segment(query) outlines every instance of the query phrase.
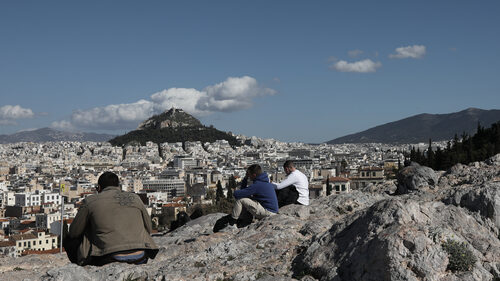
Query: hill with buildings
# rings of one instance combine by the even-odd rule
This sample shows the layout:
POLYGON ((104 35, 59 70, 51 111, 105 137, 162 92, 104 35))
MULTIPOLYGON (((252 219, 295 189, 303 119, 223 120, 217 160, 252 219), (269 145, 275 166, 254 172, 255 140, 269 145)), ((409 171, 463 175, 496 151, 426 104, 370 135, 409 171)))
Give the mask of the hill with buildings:
POLYGON ((144 145, 148 140, 156 143, 196 141, 207 142, 214 142, 217 140, 227 140, 232 145, 238 145, 236 138, 229 133, 218 130, 211 126, 209 127, 202 125, 200 121, 181 109, 173 108, 158 115, 153 116, 139 125, 138 129, 121 136, 118 136, 110 140, 111 145, 122 146, 131 143, 139 143, 144 145))
POLYGON ((471 108, 458 112, 446 114, 421 114, 413 116, 400 120, 371 128, 361 132, 334 139, 327 142, 329 144, 352 143, 411 143, 426 142, 430 139, 434 141, 449 140, 453 138, 455 134, 461 135, 464 132, 470 135, 475 133, 479 123, 484 127, 488 127, 492 124, 500 120, 500 110, 485 110, 474 108, 471 108))
POLYGON ((447 171, 437 171, 415 164, 403 168, 397 182, 371 185, 352 191, 312 199, 309 206, 291 205, 281 208, 279 214, 260 220, 241 228, 227 228, 215 234, 212 230, 215 222, 225 214, 218 213, 205 215, 193 220, 171 232, 153 238, 160 248, 156 258, 141 266, 119 263, 113 263, 100 267, 71 265, 64 254, 42 255, 30 255, 18 258, 0 257, 0 277, 5 280, 187 280, 376 280, 500 280, 500 179, 500 154, 481 162, 476 162, 469 165, 457 164, 447 171))
POLYGON ((113 135, 105 134, 90 133, 80 132, 68 132, 60 131, 50 128, 35 129, 37 130, 24 131, 16 133, 9 135, 0 135, 0 143, 32 142, 41 142, 64 141, 78 141, 82 142, 85 141, 104 142, 109 140, 114 137, 113 135))

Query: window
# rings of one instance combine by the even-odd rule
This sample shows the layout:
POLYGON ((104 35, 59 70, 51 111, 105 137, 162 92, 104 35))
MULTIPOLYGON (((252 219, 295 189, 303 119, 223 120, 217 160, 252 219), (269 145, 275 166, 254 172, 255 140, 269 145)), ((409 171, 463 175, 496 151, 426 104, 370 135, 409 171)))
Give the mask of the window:
POLYGON ((46 244, 50 243, 49 242, 48 238, 46 241, 46 244))
POLYGON ((20 242, 18 242, 18 247, 21 247, 22 243, 20 242))
POLYGON ((372 176, 375 177, 376 175, 375 171, 374 173, 373 171, 372 176))
POLYGON ((28 247, 31 247, 31 241, 28 241, 28 247))
POLYGON ((26 242, 24 242, 24 247, 26 247, 26 242))
POLYGON ((55 238, 53 238, 52 241, 52 243, 55 243, 55 238))

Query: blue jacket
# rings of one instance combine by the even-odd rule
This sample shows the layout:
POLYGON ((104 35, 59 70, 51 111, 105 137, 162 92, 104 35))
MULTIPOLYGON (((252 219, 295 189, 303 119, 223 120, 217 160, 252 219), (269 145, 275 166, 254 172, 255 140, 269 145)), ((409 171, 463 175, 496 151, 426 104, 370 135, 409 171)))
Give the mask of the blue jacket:
POLYGON ((267 210, 274 213, 278 213, 278 203, 275 190, 273 185, 269 181, 268 175, 264 172, 257 176, 252 185, 247 187, 247 179, 245 178, 241 183, 241 189, 234 192, 234 196, 236 200, 243 198, 250 198, 258 202, 267 210))

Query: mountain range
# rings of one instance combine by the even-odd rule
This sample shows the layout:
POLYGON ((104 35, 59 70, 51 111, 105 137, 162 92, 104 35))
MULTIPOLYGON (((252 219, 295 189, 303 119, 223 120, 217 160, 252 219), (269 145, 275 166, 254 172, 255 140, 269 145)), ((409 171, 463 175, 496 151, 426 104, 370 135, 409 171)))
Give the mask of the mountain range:
POLYGON ((105 134, 90 133, 78 132, 67 132, 55 130, 51 128, 43 128, 39 129, 19 132, 9 135, 0 135, 0 143, 30 142, 40 142, 63 141, 78 141, 82 142, 85 141, 104 142, 109 140, 114 137, 113 135, 105 134))
POLYGON ((141 123, 137 129, 124 135, 115 137, 109 141, 112 145, 119 146, 134 143, 139 143, 143 145, 149 140, 156 143, 171 142, 200 141, 203 142, 214 142, 217 140, 226 140, 232 145, 238 145, 238 142, 232 134, 215 129, 212 125, 208 127, 201 124, 199 120, 180 109, 173 108, 158 115, 155 115, 141 123))
MULTIPOLYGON (((204 126, 199 120, 180 109, 173 108, 160 114, 155 115, 141 123, 137 129, 121 136, 116 136, 105 134, 78 132, 67 132, 46 128, 20 132, 9 135, 0 135, 0 143, 32 142, 67 141, 92 141, 101 142, 108 141, 114 145, 124 145, 130 143, 139 143, 143 144, 147 141, 152 141, 157 143, 166 142, 181 142, 190 141, 213 142, 217 140, 226 140, 232 145, 238 145, 236 138, 230 133, 218 130, 212 126, 204 126)), ((328 144, 351 143, 410 143, 427 142, 430 138, 434 141, 449 140, 456 134, 460 136, 463 132, 472 135, 476 132, 478 123, 487 128, 496 122, 500 121, 500 109, 486 110, 474 108, 469 108, 462 111, 445 114, 420 114, 374 127, 366 130, 327 141, 328 144)))
POLYGON ((459 137, 464 132, 472 136, 476 131, 479 124, 484 127, 488 127, 492 124, 500 120, 500 110, 485 110, 474 108, 469 108, 459 112, 444 114, 420 114, 396 121, 377 126, 358 133, 348 135, 331 140, 326 143, 330 144, 351 143, 411 143, 426 142, 430 139, 434 141, 451 140, 456 133, 459 137))

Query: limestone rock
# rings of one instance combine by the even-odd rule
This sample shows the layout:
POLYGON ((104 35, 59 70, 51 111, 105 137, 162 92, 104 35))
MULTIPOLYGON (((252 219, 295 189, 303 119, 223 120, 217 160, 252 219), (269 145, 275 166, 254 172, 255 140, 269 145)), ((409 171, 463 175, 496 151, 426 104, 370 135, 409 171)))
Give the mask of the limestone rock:
POLYGON ((403 168, 401 172, 398 175, 398 184, 396 194, 406 194, 413 191, 433 189, 437 185, 439 178, 439 174, 430 168, 429 167, 421 166, 418 163, 412 162, 410 166, 403 168))
POLYGON ((255 221, 247 227, 223 232, 213 233, 212 229, 215 222, 225 214, 212 214, 190 221, 185 225, 165 235, 153 238, 161 249, 156 258, 141 266, 116 263, 100 267, 88 266, 82 267, 69 263, 65 255, 28 256, 19 258, 0 258, 0 280, 16 281, 21 280, 159 280, 309 280, 491 280, 500 279, 499 199, 500 189, 498 157, 484 162, 473 163, 469 165, 456 165, 440 177, 440 173, 421 166, 410 166, 397 189, 402 195, 389 195, 385 192, 396 186, 389 182, 362 190, 312 199, 309 206, 292 205, 281 208, 278 215, 255 221), (441 244, 448 239, 452 239, 465 244, 477 259, 471 271, 453 272, 447 269, 449 259, 441 244))
POLYGON ((457 192, 454 197, 455 201, 454 203, 459 203, 459 205, 468 209, 473 212, 479 212, 482 216, 490 219, 493 221, 497 228, 500 228, 500 182, 491 182, 478 187, 469 188, 467 192, 462 191, 461 193, 457 192))
POLYGON ((497 265, 500 254, 500 242, 495 236, 467 214, 463 209, 437 202, 420 203, 416 201, 395 198, 378 202, 363 212, 359 212, 334 224, 330 230, 311 240, 309 247, 295 261, 295 273, 306 272, 311 274, 318 280, 439 280, 445 278, 449 280, 458 280, 453 273, 447 271, 448 257, 441 245, 447 238, 466 242, 481 262, 477 262, 473 270, 463 276, 461 280, 491 280, 494 276, 485 268, 497 265))

